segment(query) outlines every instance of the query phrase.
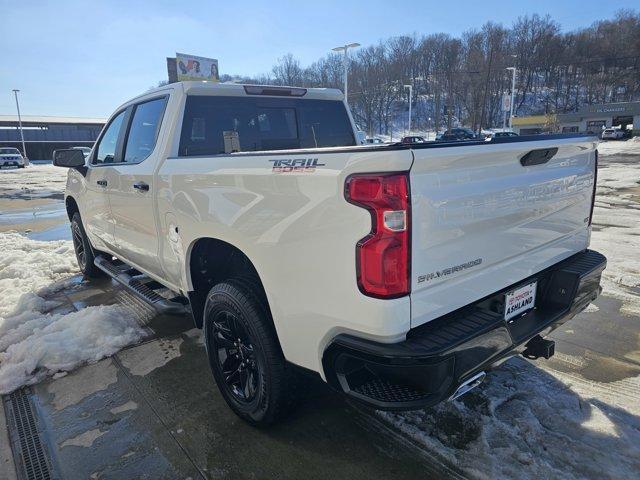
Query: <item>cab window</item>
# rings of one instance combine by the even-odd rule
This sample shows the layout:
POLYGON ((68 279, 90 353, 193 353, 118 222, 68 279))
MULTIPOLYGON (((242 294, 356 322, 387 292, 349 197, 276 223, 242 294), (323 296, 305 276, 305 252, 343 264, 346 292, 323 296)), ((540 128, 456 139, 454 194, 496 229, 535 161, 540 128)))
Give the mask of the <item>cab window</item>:
POLYGON ((150 155, 155 146, 166 103, 166 96, 136 105, 134 109, 127 136, 123 158, 124 163, 140 163, 150 155))
POLYGON ((120 132, 126 112, 126 110, 123 110, 111 121, 100 141, 96 149, 96 154, 93 163, 95 164, 112 163, 116 160, 117 145, 120 132))

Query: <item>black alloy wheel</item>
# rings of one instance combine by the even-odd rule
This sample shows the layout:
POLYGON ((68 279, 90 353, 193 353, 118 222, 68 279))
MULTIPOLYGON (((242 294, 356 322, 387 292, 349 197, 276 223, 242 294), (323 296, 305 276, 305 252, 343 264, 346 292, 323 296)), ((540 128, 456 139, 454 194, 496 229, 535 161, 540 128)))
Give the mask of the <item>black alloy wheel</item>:
POLYGON ((76 257, 80 271, 87 277, 99 277, 104 275, 102 271, 94 264, 96 254, 102 253, 93 249, 87 236, 81 221, 80 214, 77 212, 72 215, 71 224, 72 240, 76 257))
POLYGON ((252 425, 262 427, 274 423, 291 410, 294 386, 292 373, 284 358, 264 295, 258 283, 254 279, 243 277, 229 279, 213 286, 209 292, 205 303, 203 323, 205 332, 205 344, 210 367, 221 394, 228 405, 238 416, 252 425))
POLYGON ((213 334, 211 338, 211 348, 217 357, 218 367, 222 372, 226 386, 237 401, 245 403, 250 403, 255 399, 262 368, 255 354, 253 345, 246 331, 233 312, 224 310, 217 313, 213 321, 213 334))

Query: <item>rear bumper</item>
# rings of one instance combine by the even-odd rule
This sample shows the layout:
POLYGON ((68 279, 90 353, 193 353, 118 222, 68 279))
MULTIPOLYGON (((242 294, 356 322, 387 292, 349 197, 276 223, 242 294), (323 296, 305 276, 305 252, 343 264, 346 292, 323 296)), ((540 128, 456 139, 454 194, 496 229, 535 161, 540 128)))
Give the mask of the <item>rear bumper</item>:
POLYGON ((606 258, 598 252, 586 250, 486 298, 409 331, 405 341, 393 344, 380 343, 343 334, 336 337, 324 352, 323 367, 328 383, 353 398, 372 407, 385 410, 409 410, 431 406, 451 396, 461 384, 500 359, 522 352, 527 341, 538 335, 546 335, 581 311, 600 294, 600 276, 606 265, 606 258), (537 281, 536 308, 508 321, 503 318, 503 293, 536 280, 537 281))

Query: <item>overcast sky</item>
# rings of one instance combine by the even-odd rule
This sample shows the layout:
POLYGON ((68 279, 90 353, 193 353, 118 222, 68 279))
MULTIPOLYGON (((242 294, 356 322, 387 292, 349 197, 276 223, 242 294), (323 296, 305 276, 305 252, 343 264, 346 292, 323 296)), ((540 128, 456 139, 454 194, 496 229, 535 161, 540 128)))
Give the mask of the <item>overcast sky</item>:
POLYGON ((611 17, 616 9, 638 7, 638 0, 608 2, 585 0, 539 0, 535 2, 485 1, 427 2, 396 2, 384 1, 350 2, 329 0, 286 2, 245 0, 230 2, 184 0, 180 2, 166 1, 32 1, 0 0, 1 23, 0 32, 0 114, 16 113, 11 89, 20 88, 22 114, 107 117, 121 103, 167 78, 165 57, 174 55, 176 51, 219 59, 220 73, 253 75, 269 71, 277 59, 290 51, 306 65, 321 57, 333 47, 348 42, 358 42, 366 46, 393 35, 444 32, 455 35, 489 21, 510 25, 518 16, 530 13, 549 14, 560 23, 565 31, 589 25, 599 19, 611 17))

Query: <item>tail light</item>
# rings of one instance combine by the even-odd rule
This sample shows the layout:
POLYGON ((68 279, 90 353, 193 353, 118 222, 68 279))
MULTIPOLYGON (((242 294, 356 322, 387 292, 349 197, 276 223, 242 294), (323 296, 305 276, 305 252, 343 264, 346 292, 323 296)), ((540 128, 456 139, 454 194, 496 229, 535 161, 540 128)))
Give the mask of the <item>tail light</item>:
POLYGON ((347 179, 345 187, 345 197, 351 203, 370 211, 372 224, 371 232, 356 244, 356 261, 358 286, 365 295, 380 298, 394 298, 406 295, 410 292, 410 224, 409 181, 407 173, 395 173, 391 174, 377 174, 353 175, 347 179))
POLYGON ((592 199, 589 217, 589 220, 588 225, 592 225, 592 219, 594 210, 596 193, 597 180, 598 166, 598 152, 596 148, 595 153, 594 178, 594 181, 592 195, 592 199))

